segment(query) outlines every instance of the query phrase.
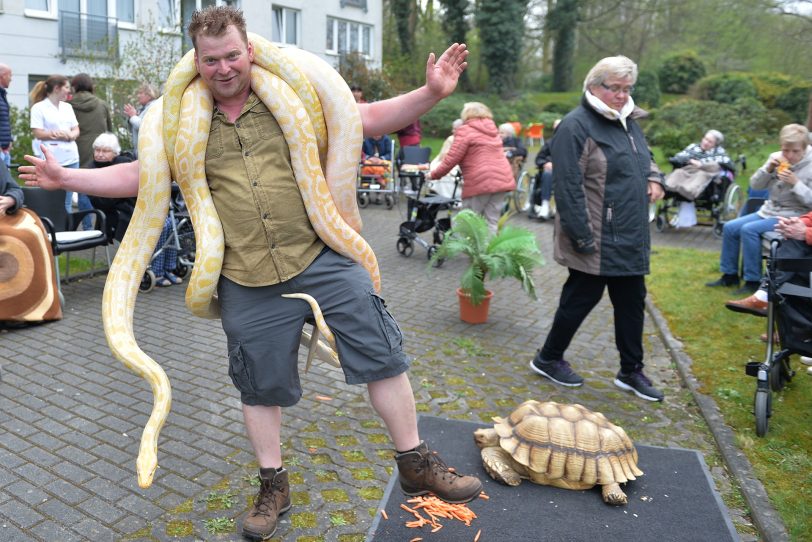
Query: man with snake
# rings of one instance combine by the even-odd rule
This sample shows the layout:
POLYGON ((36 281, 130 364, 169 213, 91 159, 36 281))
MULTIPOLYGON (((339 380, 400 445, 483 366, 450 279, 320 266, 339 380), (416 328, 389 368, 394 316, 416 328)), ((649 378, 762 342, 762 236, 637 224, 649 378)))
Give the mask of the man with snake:
MULTIPOLYGON (((26 156, 33 165, 20 168, 27 185, 114 197, 137 196, 145 216, 151 207, 166 208, 163 187, 152 202, 145 201, 161 170, 178 182, 189 205, 198 241, 198 252, 186 302, 194 314, 220 318, 228 341, 229 375, 240 392, 246 430, 260 468, 261 487, 243 523, 243 534, 252 539, 268 539, 276 532, 278 517, 291 507, 288 479, 281 453, 282 408, 296 403, 302 394, 297 367, 297 353, 303 323, 311 316, 311 306, 292 295, 317 301, 312 314, 327 321, 327 337, 336 350, 347 383, 366 383, 373 408, 382 418, 393 441, 402 490, 409 495, 432 493, 449 502, 468 502, 479 495, 482 485, 476 477, 462 475, 449 468, 418 436, 413 392, 406 373, 409 361, 402 348, 402 334, 380 298, 377 261, 359 233, 360 222, 355 205, 354 174, 361 138, 388 133, 408 125, 454 91, 468 53, 464 44, 453 44, 438 58, 428 55, 425 86, 389 100, 355 106, 347 86, 327 63, 299 50, 278 50, 258 36, 248 34, 241 10, 223 5, 195 12, 188 28, 194 47, 170 76, 165 95, 144 120, 139 143, 139 161, 99 170, 62 169, 47 153, 45 161, 26 156), (345 179, 337 182, 329 171, 336 151, 345 179), (210 285, 194 286, 204 280, 208 268, 217 272, 210 285), (208 252, 215 253, 213 266, 207 263, 208 252), (203 185, 193 183, 198 169, 203 185), (324 87, 323 77, 334 81, 324 87)), ((104 302, 114 304, 120 273, 131 290, 148 257, 146 248, 127 258, 130 245, 155 243, 150 224, 159 222, 158 217, 143 218, 144 230, 130 229, 108 277, 104 302)), ((120 353, 114 345, 116 306, 102 307, 108 341, 119 359, 151 381, 158 405, 162 369, 152 378, 123 346, 120 353)), ((139 484, 148 487, 158 459, 153 458, 143 467, 139 456, 139 484)), ((135 292, 121 301, 129 312, 129 336, 135 292)), ((152 431, 152 447, 156 448, 162 419, 152 431)), ((143 440, 141 454, 155 456, 143 440)))

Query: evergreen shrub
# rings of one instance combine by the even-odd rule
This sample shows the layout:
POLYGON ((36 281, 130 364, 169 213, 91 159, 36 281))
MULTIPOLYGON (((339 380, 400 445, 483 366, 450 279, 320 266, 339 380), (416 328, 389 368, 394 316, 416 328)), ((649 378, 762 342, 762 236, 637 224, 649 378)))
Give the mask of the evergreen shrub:
POLYGON ((706 69, 704 64, 694 52, 684 52, 667 57, 660 66, 657 71, 661 91, 666 93, 685 94, 694 83, 706 75, 706 69))
POLYGON ((807 83, 793 86, 788 90, 776 98, 776 107, 787 113, 791 122, 802 124, 806 124, 810 94, 812 91, 812 85, 807 83))
POLYGON ((636 104, 646 108, 655 108, 659 106, 661 98, 661 93, 659 85, 659 80, 656 72, 645 70, 639 72, 638 78, 635 84, 635 89, 633 97, 636 104))

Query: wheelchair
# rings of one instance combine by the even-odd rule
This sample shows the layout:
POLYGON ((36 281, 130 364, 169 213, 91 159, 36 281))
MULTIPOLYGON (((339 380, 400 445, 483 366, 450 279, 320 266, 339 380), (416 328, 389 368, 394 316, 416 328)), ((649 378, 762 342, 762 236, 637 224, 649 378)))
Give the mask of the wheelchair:
MULTIPOLYGON (((724 169, 714 176, 698 197, 693 200, 665 187, 665 194, 662 200, 653 212, 656 230, 661 233, 670 227, 677 227, 679 219, 678 210, 681 202, 694 202, 697 211, 704 211, 710 219, 710 223, 702 222, 697 224, 712 226, 714 236, 721 239, 724 223, 738 217, 744 201, 744 196, 741 189, 735 182, 735 171, 724 169)), ((738 159, 744 168, 744 156, 738 159)))

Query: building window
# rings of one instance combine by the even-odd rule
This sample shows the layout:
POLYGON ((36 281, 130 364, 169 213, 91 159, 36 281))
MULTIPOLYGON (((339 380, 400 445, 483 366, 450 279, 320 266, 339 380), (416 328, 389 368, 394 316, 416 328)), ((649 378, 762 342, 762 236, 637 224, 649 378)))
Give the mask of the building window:
POLYGON ((277 6, 272 6, 272 41, 276 43, 295 45, 299 45, 299 31, 300 11, 277 6))
POLYGON ((119 22, 133 24, 135 23, 135 17, 134 0, 116 0, 116 16, 119 22))
POLYGON ((25 0, 25 16, 56 18, 57 12, 56 0, 25 0))
POLYGON ((327 17, 327 33, 326 52, 334 54, 342 54, 346 53, 357 52, 369 57, 372 55, 373 45, 373 37, 372 26, 356 22, 327 17))

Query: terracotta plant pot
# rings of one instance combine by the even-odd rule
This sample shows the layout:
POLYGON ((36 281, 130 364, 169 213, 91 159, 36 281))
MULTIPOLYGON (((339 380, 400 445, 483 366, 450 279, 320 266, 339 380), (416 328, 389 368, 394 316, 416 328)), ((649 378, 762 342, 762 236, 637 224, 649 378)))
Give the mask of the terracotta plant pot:
POLYGON ((485 323, 487 320, 490 300, 493 296, 493 292, 487 290, 483 301, 478 305, 471 305, 470 295, 458 288, 457 293, 459 298, 460 312, 460 317, 462 321, 473 324, 478 324, 485 323))

